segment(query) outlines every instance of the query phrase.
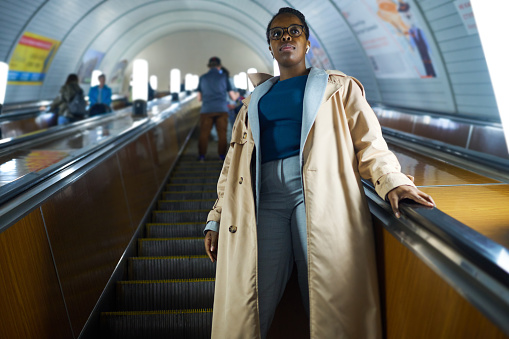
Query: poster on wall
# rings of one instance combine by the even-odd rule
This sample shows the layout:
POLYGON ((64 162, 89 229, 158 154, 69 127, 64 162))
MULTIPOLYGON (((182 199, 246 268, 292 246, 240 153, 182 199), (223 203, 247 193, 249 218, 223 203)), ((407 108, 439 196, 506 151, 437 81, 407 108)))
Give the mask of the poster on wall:
POLYGON ((337 0, 343 15, 353 29, 372 64, 376 78, 435 78, 437 75, 428 35, 424 22, 414 2, 409 0, 337 0))
POLYGON ((86 84, 90 84, 91 80, 91 76, 93 71, 101 62, 105 54, 102 52, 89 49, 83 57, 82 62, 79 68, 78 73, 78 77, 81 83, 86 84))
POLYGON ((124 73, 128 63, 128 61, 124 59, 116 64, 113 68, 109 77, 110 80, 108 81, 109 85, 113 90, 115 92, 120 92, 121 88, 123 84, 124 73))
POLYGON ((9 64, 8 85, 41 85, 49 68, 59 46, 61 42, 33 33, 25 32, 18 42, 11 57, 9 64))
POLYGON ((478 34, 478 30, 470 0, 457 0, 453 2, 461 18, 466 29, 468 34, 470 35, 474 34, 478 34))
POLYGON ((323 69, 331 69, 333 68, 325 51, 321 46, 321 45, 311 33, 309 37, 310 45, 310 49, 308 53, 307 57, 312 66, 323 69))

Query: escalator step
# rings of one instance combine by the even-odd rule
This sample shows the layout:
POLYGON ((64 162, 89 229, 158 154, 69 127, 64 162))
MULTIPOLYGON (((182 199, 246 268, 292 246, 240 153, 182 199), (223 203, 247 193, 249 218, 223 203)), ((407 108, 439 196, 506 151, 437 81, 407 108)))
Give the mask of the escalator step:
POLYGON ((166 190, 169 191, 208 191, 215 190, 217 187, 217 180, 216 183, 193 183, 175 184, 171 184, 171 183, 166 185, 166 190))
POLYGON ((188 175, 190 176, 182 177, 176 177, 170 178, 170 179, 169 183, 176 184, 197 183, 210 183, 217 184, 218 178, 219 175, 215 176, 206 175, 200 176, 196 176, 188 175))
POLYGON ((195 309, 212 308, 213 304, 214 284, 214 278, 210 279, 187 279, 171 280, 123 281, 117 282, 117 309, 121 311, 141 311, 181 309, 195 309))
POLYGON ((198 210, 191 210, 169 211, 152 211, 152 221, 156 223, 171 223, 190 222, 205 223, 207 219, 208 214, 212 205, 208 209, 198 210))
POLYGON ((204 235, 203 232, 205 226, 205 222, 200 223, 176 223, 172 224, 166 223, 150 223, 146 225, 146 233, 148 238, 162 238, 185 237, 200 237, 204 235))
POLYGON ((105 312, 101 314, 101 326, 105 338, 116 339, 138 339, 142 338, 159 339, 179 338, 180 339, 208 339, 211 337, 212 315, 212 308, 205 310, 160 311, 138 312, 105 312))
POLYGON ((214 278, 216 265, 209 260, 208 256, 184 256, 162 257, 137 257, 129 258, 129 280, 152 280, 175 279, 195 279, 214 278))
POLYGON ((195 237, 191 238, 146 238, 138 240, 138 256, 179 256, 198 255, 202 255, 205 253, 204 244, 204 237, 195 237))
POLYGON ((205 200, 158 200, 158 210, 197 210, 201 209, 202 210, 210 209, 214 206, 215 199, 209 199, 205 200))
POLYGON ((220 172, 220 170, 210 171, 211 170, 206 171, 201 169, 189 169, 185 171, 182 171, 172 172, 170 179, 171 178, 187 177, 191 176, 195 177, 204 176, 215 176, 217 180, 218 179, 220 172))
POLYGON ((204 162, 206 163, 193 162, 195 163, 189 162, 179 162, 176 166, 174 170, 175 172, 179 172, 189 170, 202 170, 208 172, 218 172, 222 170, 223 164, 221 163, 210 163, 204 162))
POLYGON ((182 200, 205 199, 217 199, 217 190, 213 190, 203 191, 190 191, 172 192, 166 191, 162 193, 162 199, 167 200, 182 200))

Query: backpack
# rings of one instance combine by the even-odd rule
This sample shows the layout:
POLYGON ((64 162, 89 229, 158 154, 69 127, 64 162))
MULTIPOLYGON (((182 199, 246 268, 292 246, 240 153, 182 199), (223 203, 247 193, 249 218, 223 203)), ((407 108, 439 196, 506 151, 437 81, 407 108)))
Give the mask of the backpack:
POLYGON ((68 105, 69 111, 73 116, 78 117, 85 117, 87 113, 87 112, 86 108, 87 104, 83 97, 83 92, 79 91, 81 92, 76 93, 73 98, 68 105))

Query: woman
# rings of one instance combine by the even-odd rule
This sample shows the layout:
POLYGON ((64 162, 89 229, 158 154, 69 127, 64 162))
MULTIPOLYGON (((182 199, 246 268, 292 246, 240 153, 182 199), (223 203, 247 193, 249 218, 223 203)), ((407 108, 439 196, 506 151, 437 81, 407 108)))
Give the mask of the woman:
POLYGON ((86 111, 86 103, 84 99, 83 91, 79 85, 78 76, 73 73, 68 75, 67 80, 60 90, 60 94, 52 103, 49 110, 58 114, 58 124, 60 125, 79 120, 85 117, 86 111), (81 107, 79 107, 79 111, 72 112, 70 105, 76 95, 80 96, 81 107))
POLYGON ((389 200, 397 217, 399 200, 409 198, 430 207, 434 205, 432 198, 418 190, 407 176, 401 173, 398 161, 387 148, 376 117, 364 98, 363 89, 358 81, 337 71, 326 71, 314 68, 306 69, 305 54, 309 47, 309 31, 303 14, 291 8, 282 8, 269 23, 266 33, 270 51, 279 64, 281 76, 260 81, 250 97, 246 98, 233 127, 230 147, 218 183, 218 198, 208 217, 204 247, 212 261, 217 260, 216 282, 212 334, 213 338, 265 338, 275 311, 295 261, 303 301, 309 316, 311 338, 381 338, 372 224, 360 177, 371 180, 380 196, 389 200))

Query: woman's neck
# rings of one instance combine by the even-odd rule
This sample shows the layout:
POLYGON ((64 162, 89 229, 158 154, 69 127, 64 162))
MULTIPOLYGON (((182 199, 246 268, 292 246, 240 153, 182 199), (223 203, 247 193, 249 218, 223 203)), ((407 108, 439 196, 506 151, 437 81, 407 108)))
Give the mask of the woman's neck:
POLYGON ((280 68, 280 81, 283 81, 287 79, 295 77, 309 74, 309 69, 305 68, 305 66, 297 68, 280 68))

